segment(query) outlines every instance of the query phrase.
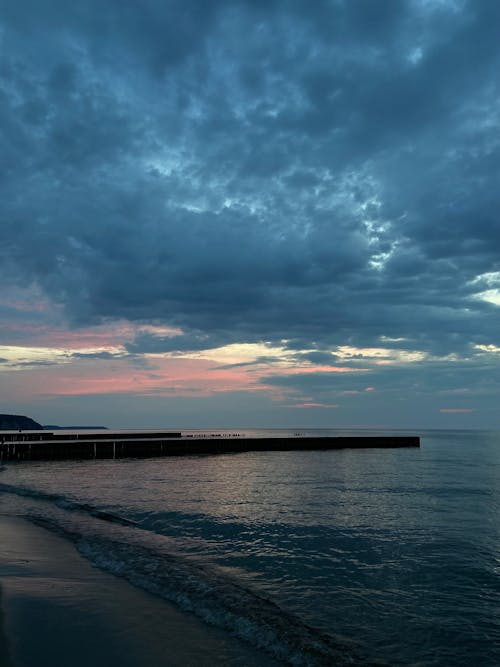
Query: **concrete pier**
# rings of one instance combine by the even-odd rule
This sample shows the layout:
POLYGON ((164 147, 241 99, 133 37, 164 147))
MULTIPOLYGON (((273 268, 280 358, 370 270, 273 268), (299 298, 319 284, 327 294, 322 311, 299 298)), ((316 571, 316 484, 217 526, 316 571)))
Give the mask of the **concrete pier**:
POLYGON ((0 432, 0 461, 17 461, 67 459, 88 459, 196 455, 251 451, 278 451, 335 449, 350 448, 382 448, 419 447, 421 439, 417 436, 309 436, 305 435, 260 437, 249 436, 227 433, 185 434, 181 432, 133 431, 106 431, 99 432, 72 432, 28 431, 18 432, 8 431, 0 432))

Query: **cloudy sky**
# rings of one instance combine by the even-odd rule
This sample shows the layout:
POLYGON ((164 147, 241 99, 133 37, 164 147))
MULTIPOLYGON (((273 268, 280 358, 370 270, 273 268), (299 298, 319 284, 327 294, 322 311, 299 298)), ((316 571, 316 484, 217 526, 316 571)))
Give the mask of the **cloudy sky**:
POLYGON ((119 0, 5 0, 0 15, 0 411, 27 414, 43 423, 100 424, 117 427, 349 426, 499 428, 500 368, 500 3, 496 0, 119 0))

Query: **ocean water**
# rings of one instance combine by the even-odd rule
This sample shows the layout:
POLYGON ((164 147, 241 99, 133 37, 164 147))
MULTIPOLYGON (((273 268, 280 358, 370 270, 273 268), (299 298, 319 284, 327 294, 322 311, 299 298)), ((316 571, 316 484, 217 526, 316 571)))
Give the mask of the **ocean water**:
POLYGON ((6 464, 0 473, 1 511, 21 515, 73 541, 81 553, 99 567, 119 575, 236 636, 286 664, 378 664, 423 666, 500 665, 500 432, 479 431, 421 431, 421 448, 244 453, 212 456, 6 464))

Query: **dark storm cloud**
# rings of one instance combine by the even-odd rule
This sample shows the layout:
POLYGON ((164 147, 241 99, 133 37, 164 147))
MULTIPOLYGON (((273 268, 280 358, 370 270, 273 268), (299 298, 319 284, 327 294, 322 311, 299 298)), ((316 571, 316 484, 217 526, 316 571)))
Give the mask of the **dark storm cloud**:
POLYGON ((4 282, 36 283, 78 324, 110 318, 163 322, 183 328, 185 336, 162 338, 140 335, 128 352, 200 350, 230 342, 286 341, 291 350, 314 349, 316 364, 337 344, 375 345, 382 335, 410 339, 412 348, 443 354, 468 351, 471 343, 496 343, 499 324, 498 307, 476 300, 478 274, 500 272, 497 184, 500 180, 498 2, 459 2, 223 2, 69 3, 47 1, 11 3, 3 13, 2 37, 5 56, 0 67, 0 217, 0 254, 4 282))
POLYGON ((312 351, 310 352, 296 355, 297 361, 306 361, 318 365, 330 365, 336 362, 337 357, 331 353, 327 352, 319 351, 312 351))
POLYGON ((73 352, 66 355, 68 357, 72 359, 100 359, 109 360, 118 358, 124 355, 121 354, 112 353, 105 351, 100 352, 90 353, 85 353, 73 352))
POLYGON ((188 335, 177 335, 169 337, 157 336, 146 333, 141 333, 136 336, 134 341, 125 345, 125 349, 129 352, 139 354, 145 353, 190 352, 210 349, 221 346, 229 342, 232 338, 228 335, 222 336, 191 333, 188 335))
POLYGON ((260 356, 254 360, 246 362, 241 362, 221 365, 214 367, 214 370, 224 370, 238 368, 249 368, 253 366, 255 367, 263 365, 273 364, 280 361, 280 357, 266 356, 260 356))

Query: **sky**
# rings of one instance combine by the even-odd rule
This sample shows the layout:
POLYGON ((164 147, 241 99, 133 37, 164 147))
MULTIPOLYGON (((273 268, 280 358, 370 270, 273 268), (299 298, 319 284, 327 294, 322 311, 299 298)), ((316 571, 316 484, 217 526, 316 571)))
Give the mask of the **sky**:
POLYGON ((5 0, 0 10, 0 411, 28 415, 44 424, 103 425, 117 428, 226 427, 500 428, 500 3, 495 0, 161 0, 123 1, 5 0))

